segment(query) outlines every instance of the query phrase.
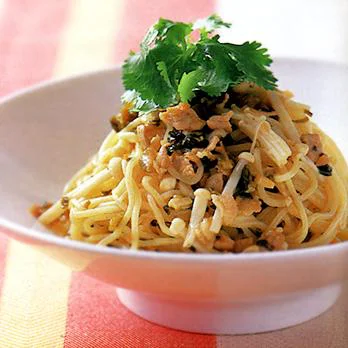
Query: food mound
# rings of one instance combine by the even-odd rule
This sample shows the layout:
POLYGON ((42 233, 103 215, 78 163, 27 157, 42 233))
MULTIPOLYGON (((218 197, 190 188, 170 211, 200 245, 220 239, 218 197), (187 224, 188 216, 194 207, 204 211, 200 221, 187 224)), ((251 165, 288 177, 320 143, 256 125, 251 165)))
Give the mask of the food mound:
POLYGON ((238 45, 220 42, 218 35, 212 35, 216 28, 230 26, 215 15, 192 24, 160 19, 149 31, 142 42, 140 52, 131 54, 123 66, 123 81, 126 90, 121 111, 111 119, 112 130, 102 144, 98 152, 67 184, 60 200, 51 206, 47 205, 32 209, 40 222, 70 239, 114 247, 163 251, 216 253, 273 251, 335 243, 348 238, 347 221, 347 168, 345 160, 332 140, 312 122, 312 114, 308 106, 294 101, 290 92, 277 90, 276 79, 268 68, 271 61, 265 49, 255 42, 238 45), (200 38, 195 41, 191 37, 196 31, 200 38))

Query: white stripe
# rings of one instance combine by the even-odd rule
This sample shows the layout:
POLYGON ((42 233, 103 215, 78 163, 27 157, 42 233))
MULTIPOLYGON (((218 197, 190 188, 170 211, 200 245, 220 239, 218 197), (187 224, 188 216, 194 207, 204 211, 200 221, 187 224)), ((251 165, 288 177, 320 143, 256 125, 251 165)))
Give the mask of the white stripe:
POLYGON ((112 63, 115 49, 116 36, 119 30, 122 13, 124 7, 123 0, 105 0, 101 1, 93 0, 77 0, 72 3, 71 10, 66 27, 64 31, 57 59, 57 64, 55 70, 55 76, 61 76, 84 72, 90 70, 102 68, 112 63))
POLYGON ((10 241, 6 261, 6 268, 0 306, 0 347, 63 347, 67 313, 71 271, 66 267, 42 254, 30 247, 15 241, 10 241))

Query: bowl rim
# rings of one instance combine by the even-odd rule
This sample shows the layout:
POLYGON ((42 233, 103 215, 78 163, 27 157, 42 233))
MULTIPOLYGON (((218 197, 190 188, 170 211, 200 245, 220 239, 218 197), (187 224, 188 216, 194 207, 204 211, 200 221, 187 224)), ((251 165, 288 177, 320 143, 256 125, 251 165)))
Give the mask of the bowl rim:
MULTIPOLYGON (((45 79, 35 84, 20 88, 10 93, 0 97, 0 106, 9 102, 11 102, 17 98, 23 96, 24 94, 29 95, 37 92, 45 88, 53 88, 57 85, 62 84, 69 82, 73 80, 77 80, 104 74, 107 75, 111 73, 121 72, 122 64, 117 64, 115 65, 110 65, 102 68, 80 73, 72 74, 65 76, 57 78, 49 79, 45 79)), ((274 57, 272 64, 277 63, 287 63, 319 65, 323 65, 340 69, 348 70, 348 64, 338 62, 316 59, 307 58, 287 57, 274 57)))
MULTIPOLYGON (((26 239, 31 239, 59 247, 63 247, 72 250, 83 252, 90 252, 96 254, 114 256, 144 260, 164 259, 168 261, 201 263, 241 261, 262 262, 282 260, 295 257, 300 258, 312 257, 319 254, 325 254, 338 253, 344 250, 348 251, 348 242, 337 243, 337 244, 295 249, 265 253, 243 253, 239 254, 227 253, 218 253, 214 254, 206 253, 192 253, 160 252, 106 247, 79 241, 70 240, 50 233, 34 229, 33 227, 29 228, 0 216, 0 227, 12 231, 14 235, 18 235, 26 239)), ((0 98, 0 108, 4 105, 24 96, 40 92, 44 90, 60 86, 69 82, 105 74, 120 73, 121 69, 121 65, 116 65, 88 72, 75 74, 65 77, 43 81, 32 86, 26 87, 0 98)), ((287 63, 323 65, 338 69, 348 70, 348 64, 319 60, 284 57, 280 57, 275 59, 275 63, 287 63)))

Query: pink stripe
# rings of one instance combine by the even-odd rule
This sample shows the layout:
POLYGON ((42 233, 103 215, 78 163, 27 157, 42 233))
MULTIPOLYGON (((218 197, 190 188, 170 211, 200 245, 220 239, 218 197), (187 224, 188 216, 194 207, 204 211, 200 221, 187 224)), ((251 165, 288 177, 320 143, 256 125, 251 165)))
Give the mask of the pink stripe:
POLYGON ((210 15, 214 10, 215 4, 215 0, 188 0, 166 1, 158 1, 150 2, 146 0, 127 0, 120 32, 116 37, 116 60, 119 64, 127 57, 130 50, 138 50, 139 43, 150 25, 157 21, 160 17, 167 18, 174 20, 185 21, 190 21, 210 15))
POLYGON ((206 348, 216 347, 216 341, 215 336, 192 334, 173 330, 161 327, 150 323, 138 317, 126 309, 119 301, 114 287, 99 282, 82 274, 75 273, 73 276, 70 293, 66 335, 65 340, 65 348, 74 348, 78 347, 91 348, 97 347, 101 348, 114 347, 118 348, 130 347, 134 348, 143 347, 159 348, 161 347, 172 348, 176 347, 185 348, 193 347, 206 348))
MULTIPOLYGON (((66 5, 70 0, 65 0, 53 2, 46 2, 38 0, 25 1, 21 0, 7 0, 1 12, 0 21, 0 96, 19 88, 49 77, 51 76, 57 44, 61 30, 65 20, 66 12, 66 5)), ((4 235, 0 228, 0 292, 2 288, 5 274, 5 268, 7 249, 9 239, 4 235)))
POLYGON ((39 81, 50 78, 52 73, 58 44, 62 29, 66 19, 67 11, 70 0, 50 1, 33 0, 29 1, 19 0, 7 0, 0 19, 0 96, 7 94, 19 88, 30 85, 39 81))

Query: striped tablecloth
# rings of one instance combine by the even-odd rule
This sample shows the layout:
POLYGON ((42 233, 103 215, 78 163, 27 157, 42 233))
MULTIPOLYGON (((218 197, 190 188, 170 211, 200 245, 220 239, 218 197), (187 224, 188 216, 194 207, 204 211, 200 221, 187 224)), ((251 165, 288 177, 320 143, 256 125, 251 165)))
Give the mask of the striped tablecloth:
MULTIPOLYGON (((258 347, 348 347, 348 307, 347 303, 348 291, 334 308, 320 317, 301 326, 273 333, 249 336, 221 337, 186 333, 159 327, 137 317, 122 306, 118 300, 114 288, 91 279, 79 273, 73 273, 64 266, 29 248, 0 234, 0 348, 44 347, 91 347, 95 348, 112 347, 258 347)), ((125 58, 130 49, 135 49, 146 28, 160 16, 179 20, 190 20, 210 14, 216 5, 212 0, 194 0, 158 1, 136 0, 0 0, 0 97, 18 89, 43 80, 60 77, 119 63, 125 58)))

